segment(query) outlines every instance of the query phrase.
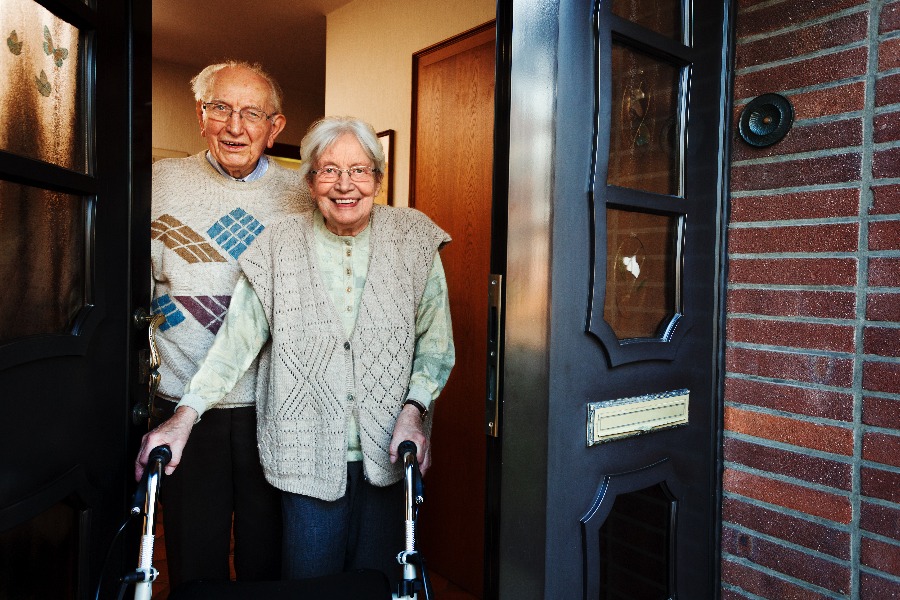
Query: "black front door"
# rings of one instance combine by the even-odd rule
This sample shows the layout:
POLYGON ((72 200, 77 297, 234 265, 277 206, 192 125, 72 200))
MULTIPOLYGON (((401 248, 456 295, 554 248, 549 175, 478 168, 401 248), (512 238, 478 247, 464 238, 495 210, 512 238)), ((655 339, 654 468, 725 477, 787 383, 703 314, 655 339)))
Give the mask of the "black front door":
POLYGON ((512 2, 508 227, 499 506, 499 598, 704 599, 716 597, 717 563, 719 388, 718 378, 723 196, 722 176, 725 108, 723 91, 726 3, 703 0, 562 0, 544 3, 512 2))
MULTIPOLYGON (((148 297, 149 133, 149 50, 150 3, 66 0, 4 0, 0 6, 0 32, 6 42, 0 51, 0 276, 0 453, 0 598, 93 598, 105 555, 126 512, 126 499, 131 491, 130 408, 138 391, 132 347, 147 337, 132 326, 133 299, 148 297)), ((110 582, 122 574, 121 556, 136 560, 137 549, 118 545, 107 573, 110 582)))

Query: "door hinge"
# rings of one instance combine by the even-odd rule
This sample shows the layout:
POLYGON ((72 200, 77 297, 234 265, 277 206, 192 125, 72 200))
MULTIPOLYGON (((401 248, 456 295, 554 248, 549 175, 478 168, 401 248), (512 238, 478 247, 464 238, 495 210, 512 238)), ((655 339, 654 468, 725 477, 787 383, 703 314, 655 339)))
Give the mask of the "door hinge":
POLYGON ((489 305, 488 328, 487 368, 486 421, 486 433, 493 437, 499 437, 500 397, 500 362, 502 314, 502 275, 496 274, 489 274, 488 295, 489 305))

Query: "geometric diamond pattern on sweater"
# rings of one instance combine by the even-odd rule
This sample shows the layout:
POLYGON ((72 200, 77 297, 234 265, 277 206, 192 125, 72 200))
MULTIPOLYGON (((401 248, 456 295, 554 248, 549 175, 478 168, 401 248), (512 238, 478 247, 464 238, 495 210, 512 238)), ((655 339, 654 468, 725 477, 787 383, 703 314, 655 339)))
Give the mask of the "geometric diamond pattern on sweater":
POLYGON ((159 239, 169 248, 189 263, 208 262, 226 262, 225 258, 211 245, 207 239, 171 215, 164 214, 151 223, 151 239, 159 239))
POLYGON ((221 326, 229 305, 231 297, 227 296, 175 296, 175 298, 197 321, 201 325, 206 328, 215 336, 221 326))
POLYGON ((184 315, 169 295, 166 294, 152 301, 151 306, 151 313, 164 315, 166 320, 159 328, 160 331, 165 331, 176 326, 185 320, 184 315))
POLYGON ((255 218, 240 208, 236 208, 228 214, 220 218, 206 233, 236 260, 263 230, 264 226, 255 218))

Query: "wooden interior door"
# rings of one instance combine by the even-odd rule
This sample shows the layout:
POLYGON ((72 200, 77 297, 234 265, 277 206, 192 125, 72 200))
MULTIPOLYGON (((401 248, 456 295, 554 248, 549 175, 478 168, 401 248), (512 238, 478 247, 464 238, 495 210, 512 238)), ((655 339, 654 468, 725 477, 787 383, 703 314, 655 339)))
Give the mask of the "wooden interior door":
POLYGON ((488 282, 490 262, 494 101, 495 29, 492 22, 414 55, 413 115, 411 165, 410 205, 426 213, 454 239, 441 253, 448 282, 457 363, 436 405, 433 438, 433 466, 425 480, 426 501, 420 514, 418 541, 430 569, 478 597, 482 596, 484 573, 485 461, 486 443, 484 416, 488 282))

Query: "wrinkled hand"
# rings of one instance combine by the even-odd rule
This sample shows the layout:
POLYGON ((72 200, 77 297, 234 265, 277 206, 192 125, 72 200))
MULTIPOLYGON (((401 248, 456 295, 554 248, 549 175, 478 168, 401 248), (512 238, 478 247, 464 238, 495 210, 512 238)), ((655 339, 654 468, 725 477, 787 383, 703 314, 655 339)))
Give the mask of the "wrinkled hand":
POLYGON ((150 452, 156 447, 162 445, 168 445, 172 453, 172 457, 165 469, 165 475, 171 475, 180 463, 182 453, 198 415, 197 411, 187 406, 183 406, 178 408, 172 416, 154 429, 143 436, 138 456, 135 462, 135 481, 140 481, 148 462, 150 452))
POLYGON ((424 433, 422 420, 419 410, 414 406, 406 404, 401 411, 394 428, 390 446, 390 460, 393 464, 399 459, 398 448, 402 442, 408 440, 415 443, 417 450, 416 454, 420 472, 424 476, 431 463, 431 453, 430 444, 424 433))

